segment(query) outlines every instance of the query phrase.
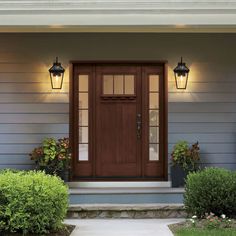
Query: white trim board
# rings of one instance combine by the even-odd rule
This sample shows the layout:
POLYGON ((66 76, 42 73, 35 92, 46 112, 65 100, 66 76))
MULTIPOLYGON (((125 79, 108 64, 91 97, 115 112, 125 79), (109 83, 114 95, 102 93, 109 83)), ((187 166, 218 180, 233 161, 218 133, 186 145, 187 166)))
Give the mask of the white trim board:
POLYGON ((114 182, 116 181, 109 182, 111 181, 107 182, 100 181, 98 182, 70 182, 66 183, 68 184, 70 188, 147 188, 166 187, 171 187, 171 182, 167 181, 168 182, 159 182, 155 181, 151 182, 114 182))
POLYGON ((129 0, 43 0, 16 0, 12 1, 0 0, 0 32, 125 32, 129 31, 134 32, 205 32, 235 32, 236 24, 236 0, 231 0, 226 1, 218 0, 210 0, 206 1, 202 0, 129 0))

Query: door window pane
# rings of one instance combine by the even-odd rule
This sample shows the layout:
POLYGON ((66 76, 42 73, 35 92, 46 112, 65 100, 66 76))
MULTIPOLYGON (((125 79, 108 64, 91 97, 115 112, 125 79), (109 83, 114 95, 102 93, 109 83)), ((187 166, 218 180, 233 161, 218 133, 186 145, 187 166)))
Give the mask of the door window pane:
POLYGON ((79 75, 79 92, 83 91, 81 92, 87 92, 88 90, 88 75, 79 75))
POLYGON ((114 75, 114 94, 123 94, 123 87, 124 89, 123 81, 123 77, 125 76, 121 75, 114 75))
POLYGON ((159 144, 149 144, 149 160, 152 161, 158 161, 159 159, 159 144))
POLYGON ((111 75, 104 75, 103 78, 103 94, 113 94, 113 76, 111 75))
POLYGON ((86 161, 90 160, 88 158, 88 144, 79 144, 79 161, 86 161))
POLYGON ((125 94, 134 94, 134 76, 132 75, 125 75, 125 94))
POLYGON ((116 74, 112 75, 104 75, 103 78, 103 94, 106 95, 133 95, 135 92, 135 84, 134 75, 123 75, 116 74))
POLYGON ((149 75, 149 91, 152 92, 158 92, 159 90, 159 75, 149 75))

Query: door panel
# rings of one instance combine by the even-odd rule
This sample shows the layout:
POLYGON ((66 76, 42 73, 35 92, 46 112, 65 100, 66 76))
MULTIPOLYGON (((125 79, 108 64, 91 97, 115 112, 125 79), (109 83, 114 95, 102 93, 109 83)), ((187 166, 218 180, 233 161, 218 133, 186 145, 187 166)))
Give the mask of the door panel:
POLYGON ((107 180, 148 180, 153 179, 164 180, 167 176, 167 167, 166 163, 167 159, 167 98, 164 66, 159 64, 117 64, 111 63, 106 64, 102 63, 91 64, 75 64, 73 68, 73 79, 71 83, 70 94, 71 101, 70 105, 71 109, 70 116, 70 138, 73 150, 73 179, 80 179, 84 178, 92 180, 100 179, 107 180))
POLYGON ((140 68, 136 67, 124 66, 120 67, 114 66, 107 67, 109 66, 101 67, 102 66, 96 68, 96 84, 97 88, 96 101, 96 143, 100 143, 96 147, 96 175, 103 177, 141 177, 141 161, 139 140, 137 139, 136 124, 136 119, 137 113, 141 111, 140 86, 140 68))

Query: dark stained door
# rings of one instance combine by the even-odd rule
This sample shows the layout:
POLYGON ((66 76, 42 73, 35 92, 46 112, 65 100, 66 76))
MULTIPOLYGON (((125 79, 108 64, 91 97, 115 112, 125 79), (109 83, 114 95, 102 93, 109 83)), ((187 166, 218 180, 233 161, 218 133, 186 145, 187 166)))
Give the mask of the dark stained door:
POLYGON ((70 116, 70 136, 73 152, 73 180, 79 179, 100 180, 167 180, 167 88, 165 76, 164 64, 158 63, 116 63, 75 63, 73 66, 70 94, 71 100, 70 105, 71 109, 70 116))
POLYGON ((102 177, 134 177, 141 176, 141 129, 139 135, 137 130, 138 120, 142 110, 141 105, 141 67, 123 66, 98 66, 96 69, 96 131, 96 175, 102 177))

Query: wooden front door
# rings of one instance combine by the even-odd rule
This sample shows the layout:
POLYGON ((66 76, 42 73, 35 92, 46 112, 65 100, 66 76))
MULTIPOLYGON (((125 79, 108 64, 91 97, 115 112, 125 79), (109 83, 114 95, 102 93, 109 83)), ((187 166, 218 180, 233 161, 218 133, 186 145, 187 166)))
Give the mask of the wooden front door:
POLYGON ((71 116, 70 118, 71 140, 73 151, 73 179, 116 180, 144 180, 157 179, 162 180, 166 179, 166 115, 165 82, 164 78, 165 73, 163 64, 135 64, 95 63, 91 64, 86 63, 82 64, 74 64, 73 69, 73 73, 70 93, 71 97, 71 116))
POLYGON ((132 177, 141 176, 141 117, 138 118, 142 111, 141 102, 141 68, 133 66, 98 66, 96 69, 96 83, 97 87, 96 94, 96 161, 96 172, 98 176, 107 177, 132 177), (138 122, 140 122, 140 131, 138 131, 138 122))

